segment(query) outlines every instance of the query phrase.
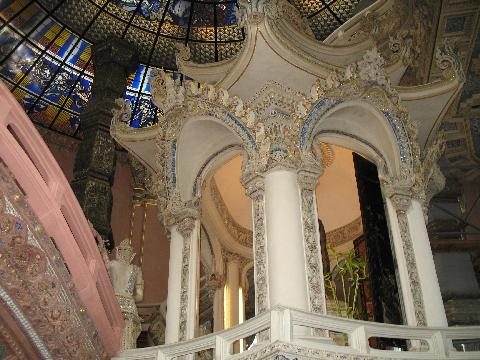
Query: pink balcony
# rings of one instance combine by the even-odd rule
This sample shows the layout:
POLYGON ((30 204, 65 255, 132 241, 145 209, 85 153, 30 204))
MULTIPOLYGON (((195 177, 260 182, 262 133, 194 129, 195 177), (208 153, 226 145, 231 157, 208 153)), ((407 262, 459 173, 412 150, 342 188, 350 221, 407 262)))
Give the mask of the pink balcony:
POLYGON ((62 171, 42 138, 24 111, 7 88, 0 81, 0 158, 6 165, 23 191, 29 205, 62 255, 78 294, 99 335, 101 341, 110 356, 116 354, 120 347, 121 334, 123 330, 123 318, 108 275, 91 230, 81 208, 62 171))

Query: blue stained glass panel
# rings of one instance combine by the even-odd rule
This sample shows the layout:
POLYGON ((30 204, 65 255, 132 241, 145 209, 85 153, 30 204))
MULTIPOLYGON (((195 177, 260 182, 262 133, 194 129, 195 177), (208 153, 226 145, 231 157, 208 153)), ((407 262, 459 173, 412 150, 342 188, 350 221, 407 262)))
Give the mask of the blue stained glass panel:
POLYGON ((45 56, 38 60, 34 66, 26 75, 20 86, 33 92, 40 95, 42 91, 46 88, 51 80, 52 80, 55 73, 58 69, 58 64, 52 58, 45 56))
POLYGON ((153 75, 152 73, 153 69, 151 68, 149 68, 146 75, 144 82, 143 87, 141 91, 144 93, 146 93, 150 94, 151 90, 149 79, 154 76, 153 75))
POLYGON ((136 101, 135 107, 132 104, 132 109, 135 108, 134 112, 131 119, 130 126, 136 128, 141 128, 146 127, 152 125, 157 122, 157 108, 153 103, 150 96, 142 96, 136 101))
POLYGON ((45 21, 40 24, 33 32, 28 39, 44 47, 46 47, 62 29, 61 25, 59 24, 51 18, 47 18, 45 21))
POLYGON ((66 102, 65 108, 79 113, 83 112, 84 109, 91 96, 92 79, 85 77, 81 77, 77 83, 71 95, 66 102))
POLYGON ((127 85, 129 90, 135 91, 139 91, 143 77, 144 74, 147 68, 143 65, 139 65, 136 71, 131 75, 129 77, 127 81, 127 85))
POLYGON ((74 86, 79 74, 67 68, 63 67, 58 72, 51 83, 45 91, 43 97, 55 103, 59 103, 64 101, 68 95, 69 92, 74 86))
POLYGON ((130 12, 135 12, 140 2, 141 1, 140 7, 137 13, 148 19, 153 19, 157 18, 161 16, 165 7, 166 1, 153 0, 113 0, 114 4, 130 12))
POLYGON ((56 130, 67 134, 72 136, 77 130, 80 124, 80 120, 78 115, 70 113, 66 111, 61 111, 55 121, 54 126, 56 130))
POLYGON ((28 42, 25 42, 20 45, 8 59, 0 66, 0 75, 14 82, 18 82, 22 77, 30 68, 39 55, 39 51, 35 48, 31 46, 28 42))
POLYGON ((141 5, 140 12, 144 17, 148 19, 159 18, 162 14, 163 10, 165 6, 165 2, 164 1, 154 0, 144 0, 141 5))
POLYGON ((237 9, 237 5, 234 3, 225 3, 223 4, 217 4, 217 10, 216 8, 217 16, 217 22, 218 26, 229 26, 237 23, 236 13, 237 9))
MULTIPOLYGON (((168 13, 169 17, 174 24, 181 25, 187 25, 190 17, 190 12, 192 4, 190 1, 184 0, 174 0, 169 3, 168 13)), ((202 5, 196 5, 199 7, 202 5)))
POLYGON ((2 61, 15 47, 18 43, 22 40, 20 36, 9 28, 7 27, 6 27, 0 31, 0 61, 2 61))
MULTIPOLYGON (((73 66, 80 68, 84 68, 90 59, 92 54, 91 50, 91 44, 84 40, 79 40, 81 41, 76 44, 75 48, 69 56, 68 55, 67 63, 73 66)), ((87 66, 87 71, 90 76, 93 76, 93 69, 90 65, 88 68, 87 66)))
POLYGON ((138 4, 141 0, 113 0, 112 3, 128 11, 133 12, 137 8, 138 4))

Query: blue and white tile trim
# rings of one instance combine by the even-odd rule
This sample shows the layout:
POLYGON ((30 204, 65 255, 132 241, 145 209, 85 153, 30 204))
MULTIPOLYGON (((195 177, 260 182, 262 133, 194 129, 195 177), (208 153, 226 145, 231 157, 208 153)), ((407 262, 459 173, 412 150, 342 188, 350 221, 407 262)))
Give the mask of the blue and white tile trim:
POLYGON ((344 101, 340 100, 326 97, 317 102, 313 107, 304 122, 300 134, 300 145, 303 149, 306 144, 307 136, 310 136, 310 130, 311 132, 310 126, 313 120, 317 118, 317 115, 319 111, 325 112, 329 110, 335 106, 342 103, 344 101))
POLYGON ((256 142, 254 138, 250 132, 245 126, 242 121, 239 120, 233 115, 228 112, 223 112, 232 123, 234 129, 236 128, 240 129, 243 135, 242 138, 246 138, 246 139, 251 146, 252 148, 256 149, 256 142))
POLYGON ((177 145, 177 141, 175 138, 172 142, 171 149, 170 168, 171 168, 170 173, 171 174, 170 183, 172 184, 172 188, 175 188, 176 184, 176 157, 177 145))
POLYGON ((387 120, 394 133, 397 143, 399 147, 400 157, 402 163, 406 161, 407 157, 411 157, 410 149, 406 147, 405 142, 402 140, 407 138, 406 131, 403 124, 402 124, 401 120, 394 116, 388 111, 384 111, 383 114, 387 120))
POLYGON ((7 305, 11 312, 22 327, 27 335, 35 346, 41 355, 43 359, 53 359, 42 340, 41 339, 23 313, 18 307, 13 300, 4 289, 0 287, 0 299, 7 305))

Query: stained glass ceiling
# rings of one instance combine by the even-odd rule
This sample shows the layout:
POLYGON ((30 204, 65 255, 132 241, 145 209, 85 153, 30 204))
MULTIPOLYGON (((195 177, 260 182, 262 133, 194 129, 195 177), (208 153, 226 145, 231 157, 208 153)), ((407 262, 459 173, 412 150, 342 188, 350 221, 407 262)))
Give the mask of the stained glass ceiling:
MULTIPOLYGON (((82 137, 79 117, 90 97, 94 73, 92 58, 92 44, 112 35, 125 39, 135 45, 139 53, 141 64, 129 78, 125 97, 131 101, 134 110, 131 123, 132 127, 144 127, 156 122, 156 109, 151 100, 148 78, 154 68, 159 67, 175 71, 174 46, 176 42, 188 43, 194 62, 205 63, 226 60, 239 52, 245 37, 244 31, 237 23, 236 15, 237 4, 235 0, 0 0, 0 77, 7 85, 33 121, 39 125, 75 137, 82 137)), ((317 38, 322 40, 350 17, 352 11, 359 0, 290 0, 309 21, 317 38)))

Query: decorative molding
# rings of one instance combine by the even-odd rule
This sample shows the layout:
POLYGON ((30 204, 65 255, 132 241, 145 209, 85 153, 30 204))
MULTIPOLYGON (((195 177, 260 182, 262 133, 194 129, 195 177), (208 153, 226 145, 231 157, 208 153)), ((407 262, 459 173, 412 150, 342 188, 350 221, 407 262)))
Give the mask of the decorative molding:
POLYGON ((247 258, 244 257, 239 254, 231 252, 225 249, 222 249, 222 257, 226 263, 233 262, 237 262, 239 265, 239 271, 242 272, 242 270, 247 264, 251 262, 251 259, 247 258))
POLYGON ((213 301, 216 291, 222 289, 225 284, 225 277, 217 272, 212 272, 207 278, 204 285, 207 293, 211 301, 213 301))
POLYGON ((236 222, 230 213, 228 208, 225 203, 216 183, 215 179, 212 177, 210 181, 210 191, 213 201, 216 206, 216 210, 220 217, 221 217, 226 228, 232 237, 242 245, 251 248, 253 245, 253 235, 251 230, 245 228, 236 222))
POLYGON ((0 262, 1 298, 11 310, 32 341, 46 358, 59 358, 78 359, 95 358, 100 354, 105 354, 105 350, 74 288, 71 277, 60 254, 30 208, 7 168, 0 164, 0 230, 3 239, 0 243, 0 262))
POLYGON ((303 17, 297 8, 286 0, 273 0, 266 2, 265 10, 266 16, 270 21, 277 22, 281 20, 285 20, 295 29, 301 33, 304 34, 313 39, 315 39, 315 35, 307 19, 303 17))
POLYGON ((195 224, 196 220, 194 218, 190 217, 186 217, 178 222, 177 225, 177 230, 181 235, 185 241, 190 238, 190 237, 195 226, 195 224))
POLYGON ((310 311, 315 313, 326 314, 325 291, 323 273, 322 259, 319 234, 318 229, 318 217, 316 209, 314 187, 305 187, 301 189, 301 204, 303 232, 306 269, 307 277, 307 283, 309 298, 310 311))
POLYGON ((435 52, 435 59, 437 67, 442 71, 442 74, 445 79, 450 79, 458 77, 461 82, 465 81, 465 74, 461 60, 460 62, 458 51, 454 49, 450 41, 445 40, 442 46, 437 48, 435 52))
POLYGON ((179 328, 179 341, 187 340, 187 325, 189 309, 188 302, 189 304, 189 294, 191 290, 189 284, 190 283, 189 278, 190 271, 193 271, 192 267, 196 266, 190 262, 190 257, 192 240, 190 235, 193 229, 193 226, 190 231, 190 222, 188 225, 189 229, 187 230, 188 234, 185 232, 181 235, 185 238, 183 240, 182 259, 181 282, 180 304, 179 305, 180 309, 179 328))
POLYGON ((254 266, 255 300, 255 309, 257 315, 269 309, 268 271, 267 258, 267 254, 265 214, 264 182, 262 177, 256 177, 248 179, 244 184, 248 196, 252 198, 253 214, 253 246, 254 266))
POLYGON ((417 326, 427 326, 426 322, 425 307, 418 271, 417 260, 415 257, 412 240, 408 224, 407 211, 411 204, 411 195, 407 193, 406 194, 404 189, 397 190, 393 189, 384 188, 384 193, 391 199, 393 207, 395 208, 399 225, 403 251, 406 263, 409 281, 410 289, 412 296, 417 326))
POLYGON ((7 355, 7 359, 10 354, 16 357, 13 359, 24 360, 29 360, 21 346, 19 341, 16 338, 16 334, 11 333, 7 327, 0 323, 0 349, 1 351, 2 347, 7 351, 3 353, 0 351, 0 356, 1 355, 7 355))
POLYGON ((359 217, 347 224, 336 229, 326 233, 326 237, 327 241, 330 245, 335 247, 352 241, 360 237, 363 233, 363 228, 362 219, 363 218, 359 217))
MULTIPOLYGON (((401 168, 400 175, 401 179, 395 179, 407 183, 411 183, 420 157, 420 151, 417 140, 417 130, 416 126, 409 117, 407 109, 401 104, 398 93, 392 88, 384 69, 385 61, 375 47, 374 47, 372 50, 367 50, 362 59, 349 65, 343 74, 334 71, 324 80, 320 80, 312 87, 309 97, 305 97, 304 101, 297 105, 298 112, 306 114, 302 126, 300 144, 303 151, 307 151, 313 143, 315 135, 315 126, 324 114, 336 106, 347 101, 360 100, 371 105, 382 114, 392 131, 396 139, 399 151, 401 168), (306 109, 311 109, 307 114, 306 109)), ((385 163, 379 166, 381 177, 390 178, 392 172, 385 163)))
POLYGON ((341 353, 333 351, 309 348, 303 346, 282 342, 275 342, 259 348, 258 350, 242 358, 242 360, 264 360, 268 359, 279 360, 311 360, 324 359, 347 360, 392 360, 388 358, 381 358, 373 356, 354 355, 345 353, 341 353))

